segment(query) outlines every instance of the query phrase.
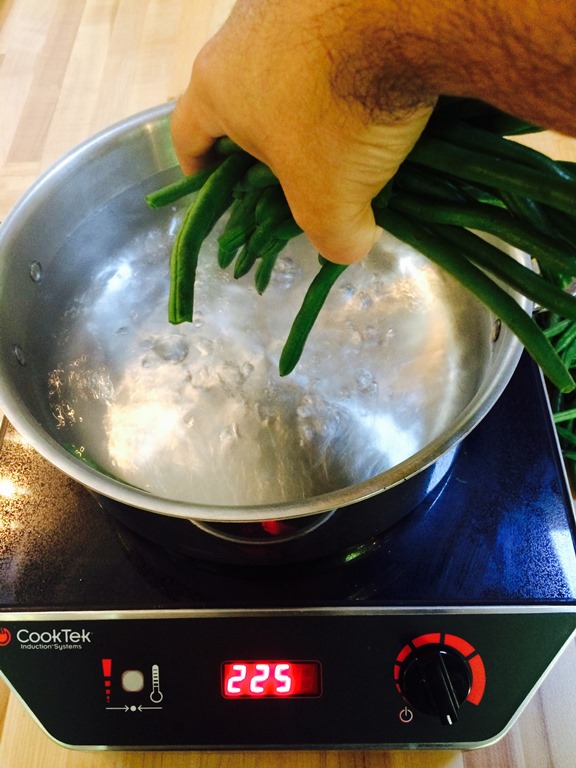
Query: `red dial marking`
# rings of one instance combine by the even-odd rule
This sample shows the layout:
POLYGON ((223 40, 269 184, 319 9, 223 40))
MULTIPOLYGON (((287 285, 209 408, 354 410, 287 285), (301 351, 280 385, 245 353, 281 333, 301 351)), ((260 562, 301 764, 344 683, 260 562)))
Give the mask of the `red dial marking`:
POLYGON ((403 663, 415 649, 427 645, 443 645, 454 649, 460 653, 469 666, 472 678, 472 685, 466 700, 475 705, 479 704, 483 697, 486 685, 486 672, 482 658, 473 646, 467 641, 457 635, 438 633, 423 634, 413 639, 403 647, 396 657, 394 668, 394 679, 396 687, 401 694, 400 677, 403 663))

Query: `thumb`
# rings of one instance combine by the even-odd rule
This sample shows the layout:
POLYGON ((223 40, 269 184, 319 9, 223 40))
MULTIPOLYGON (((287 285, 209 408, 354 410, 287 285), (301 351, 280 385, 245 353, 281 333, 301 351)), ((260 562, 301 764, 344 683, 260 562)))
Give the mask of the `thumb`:
POLYGON ((275 171, 281 182, 294 217, 313 245, 325 259, 342 264, 350 264, 363 258, 382 234, 382 229, 376 225, 372 207, 372 200, 392 178, 418 139, 431 113, 431 108, 426 107, 402 120, 387 124, 365 127, 361 130, 344 132, 324 141, 324 150, 315 152, 306 147, 298 154, 291 154, 275 171))
POLYGON ((310 187, 301 192, 299 188, 286 185, 284 190, 294 218, 304 232, 315 249, 327 260, 341 264, 351 264, 364 258, 380 237, 383 230, 376 224, 371 205, 372 194, 362 189, 356 198, 349 191, 345 198, 335 193, 337 186, 331 185, 328 190, 316 191, 310 187))
POLYGON ((376 225, 373 212, 370 204, 359 205, 356 209, 348 202, 344 205, 334 204, 329 213, 319 219, 320 226, 312 223, 306 227, 301 225, 313 246, 322 256, 330 261, 340 264, 351 264, 364 258, 382 235, 382 228, 376 225))

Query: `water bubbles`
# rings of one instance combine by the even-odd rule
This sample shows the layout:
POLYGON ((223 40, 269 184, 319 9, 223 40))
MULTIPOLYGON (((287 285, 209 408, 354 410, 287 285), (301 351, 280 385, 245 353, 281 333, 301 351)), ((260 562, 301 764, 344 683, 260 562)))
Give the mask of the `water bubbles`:
POLYGON ((48 378, 48 396, 58 395, 62 391, 63 385, 63 377, 64 371, 60 368, 50 371, 48 378))
POLYGON ((365 311, 370 309, 372 305, 372 299, 370 295, 364 291, 360 291, 356 297, 356 306, 359 311, 365 311))
POLYGON ((256 403, 256 411, 259 420, 262 426, 268 427, 275 418, 278 419, 278 410, 277 405, 267 400, 256 403))
POLYGON ((314 411, 311 405, 302 405, 297 408, 296 412, 299 418, 302 419, 310 418, 314 415, 314 411))
POLYGON ((242 364, 238 364, 228 361, 224 361, 219 367, 218 374, 221 384, 225 391, 233 395, 239 395, 246 380, 250 376, 254 369, 254 365, 248 361, 242 364))
POLYGON ((350 283, 346 283, 339 288, 340 295, 345 302, 348 302, 352 300, 356 292, 355 286, 350 283))
POLYGON ((13 352, 16 359, 18 363, 22 366, 26 366, 26 360, 23 349, 19 345, 15 344, 13 348, 13 352))
POLYGON ((195 422, 195 414, 194 410, 190 410, 185 413, 182 420, 185 427, 190 429, 194 426, 195 422))
POLYGON ((220 379, 217 372, 212 366, 207 366, 205 365, 192 371, 192 386, 198 389, 208 390, 220 386, 220 379))
POLYGON ((164 361, 175 364, 180 363, 185 360, 189 352, 189 343, 187 339, 179 335, 168 335, 160 338, 155 342, 152 348, 155 353, 164 361))
POLYGON ((194 347, 196 351, 200 356, 204 357, 212 355, 215 347, 215 342, 208 338, 204 337, 198 337, 194 339, 194 347))
POLYGON ((239 432, 238 425, 235 421, 220 432, 219 438, 222 445, 230 444, 236 442, 239 438, 239 432))
POLYGON ((296 412, 298 423, 298 429, 302 443, 310 442, 315 436, 325 431, 328 426, 325 418, 328 404, 321 399, 309 396, 302 398, 302 404, 297 407, 296 412))
POLYGON ((362 337, 363 342, 367 344, 371 344, 373 346, 380 344, 382 340, 382 336, 380 332, 379 328, 373 325, 368 325, 364 330, 362 337))
POLYGON ((359 348, 362 344, 363 340, 363 336, 361 332, 357 329, 351 328, 349 338, 349 344, 351 348, 359 348))
POLYGON ((275 266, 272 278, 272 280, 276 286, 283 288, 289 288, 300 276, 303 268, 290 257, 282 254, 275 266))
POLYGON ((155 354, 147 354, 142 357, 141 364, 142 368, 146 369, 150 369, 157 368, 160 364, 161 361, 159 359, 155 354))
POLYGON ((33 282, 39 283, 42 279, 43 273, 42 264, 38 261, 34 261, 30 266, 30 276, 33 282))
POLYGON ((361 370, 356 377, 356 382, 359 392, 363 394, 375 394, 378 390, 378 382, 372 373, 367 370, 361 370))
POLYGON ((60 402, 52 405, 51 411, 56 423, 56 429, 62 429, 75 423, 76 419, 76 413, 74 407, 68 402, 60 402))

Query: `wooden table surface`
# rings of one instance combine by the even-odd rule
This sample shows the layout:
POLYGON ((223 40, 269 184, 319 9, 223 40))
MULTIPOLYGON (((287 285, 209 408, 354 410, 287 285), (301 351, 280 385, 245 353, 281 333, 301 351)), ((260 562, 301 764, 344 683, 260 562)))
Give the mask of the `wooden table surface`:
MULTIPOLYGON (((193 56, 227 16, 233 0, 0 0, 0 221, 43 170, 84 139, 112 123, 141 110, 176 97, 186 85, 193 56)), ((511 730, 495 745, 474 751, 286 753, 72 752, 57 746, 40 730, 17 699, 0 681, 0 768, 181 768, 192 765, 202 768, 224 768, 228 766, 290 768, 350 768, 360 766, 384 768, 570 768, 576 764, 576 643, 572 641, 511 730)), ((534 144, 550 154, 576 160, 576 142, 550 134, 539 135, 534 144)))

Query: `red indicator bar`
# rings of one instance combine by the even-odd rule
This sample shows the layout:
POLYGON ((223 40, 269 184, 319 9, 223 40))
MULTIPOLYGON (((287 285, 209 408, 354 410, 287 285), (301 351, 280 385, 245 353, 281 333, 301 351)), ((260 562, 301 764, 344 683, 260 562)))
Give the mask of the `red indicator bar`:
POLYGON ((279 661, 275 660, 249 661, 239 660, 222 663, 222 695, 226 698, 265 698, 316 697, 321 694, 321 664, 316 661, 279 661))
POLYGON ((424 645, 433 644, 439 644, 441 640, 441 633, 428 633, 430 634, 425 634, 413 639, 411 644, 415 647, 420 647, 424 645))
POLYGON ((473 682, 467 700, 473 704, 478 705, 480 702, 484 694, 486 683, 486 673, 484 664, 481 657, 477 654, 467 660, 472 673, 473 682))
POLYGON ((463 639, 457 636, 450 634, 446 634, 444 639, 445 644, 454 648, 460 652, 464 657, 470 656, 471 654, 475 653, 474 647, 469 643, 463 639))
POLYGON ((396 663, 400 664, 405 660, 412 651, 412 647, 408 644, 402 648, 396 659, 396 663))

